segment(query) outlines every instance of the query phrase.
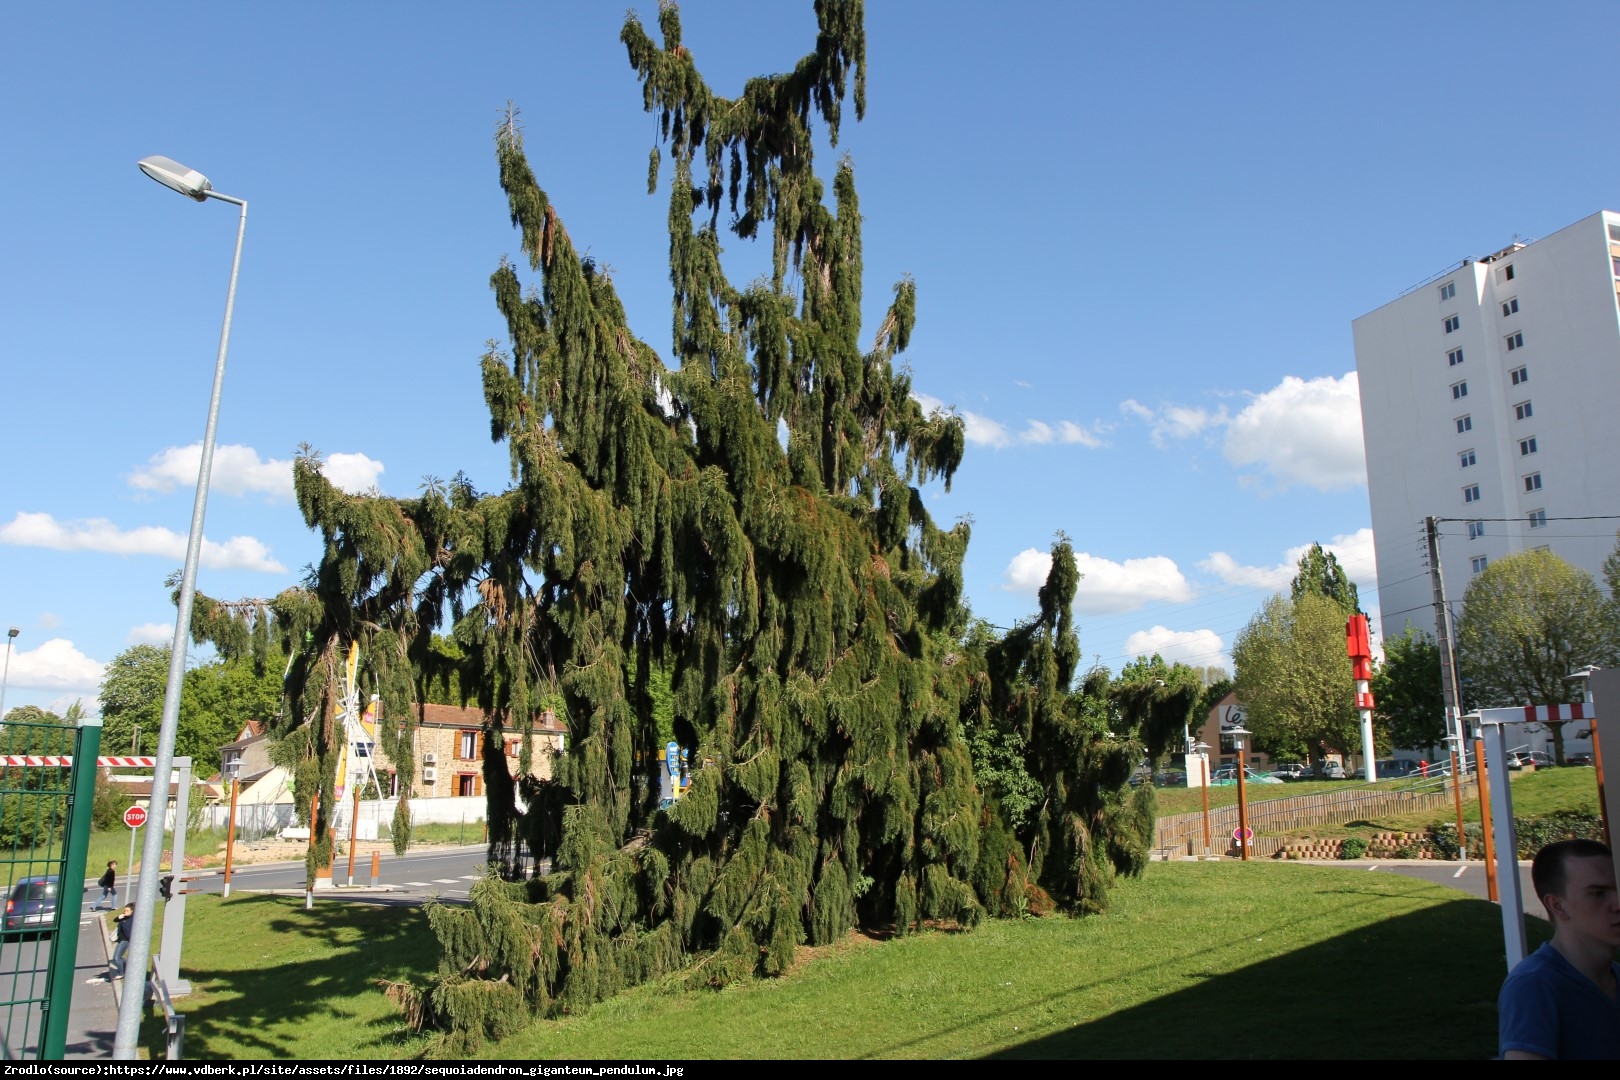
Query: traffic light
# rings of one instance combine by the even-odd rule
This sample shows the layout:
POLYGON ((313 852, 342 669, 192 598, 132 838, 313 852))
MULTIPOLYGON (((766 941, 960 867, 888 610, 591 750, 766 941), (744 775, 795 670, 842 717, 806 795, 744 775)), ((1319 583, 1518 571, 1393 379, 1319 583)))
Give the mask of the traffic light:
POLYGON ((160 878, 158 887, 161 898, 166 902, 172 899, 172 891, 173 875, 166 875, 160 878))

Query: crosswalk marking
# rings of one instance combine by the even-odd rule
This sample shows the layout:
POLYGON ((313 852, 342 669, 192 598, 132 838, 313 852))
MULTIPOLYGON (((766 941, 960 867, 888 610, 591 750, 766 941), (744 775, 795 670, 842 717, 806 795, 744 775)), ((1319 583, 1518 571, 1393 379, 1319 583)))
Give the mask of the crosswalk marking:
POLYGON ((434 879, 436 884, 456 884, 457 879, 434 879))
POLYGON ((480 879, 480 875, 463 875, 459 880, 466 881, 475 881, 480 879))
POLYGON ((402 883, 407 887, 427 887, 429 882, 413 881, 402 883))

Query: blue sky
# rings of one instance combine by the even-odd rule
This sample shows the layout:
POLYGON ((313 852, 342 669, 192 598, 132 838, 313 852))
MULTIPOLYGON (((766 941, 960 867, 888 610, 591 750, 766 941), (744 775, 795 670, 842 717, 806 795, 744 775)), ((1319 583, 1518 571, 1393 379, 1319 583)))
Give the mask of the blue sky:
MULTIPOLYGON (((1334 546, 1376 608, 1350 321, 1447 266, 1620 205, 1610 96, 1618 11, 1612 4, 1000 4, 876 0, 868 5, 869 111, 820 162, 852 154, 864 213, 869 338, 896 279, 916 278, 920 318, 907 355, 917 392, 967 417, 970 449, 951 492, 928 493, 937 520, 974 519, 966 582, 974 612, 1004 627, 1029 614, 1053 534, 1070 535, 1086 575, 1077 604, 1083 652, 1114 669, 1141 652, 1224 665, 1237 633, 1312 540, 1334 546)), ((9 6, 0 23, 11 50, 0 75, 8 168, 0 171, 0 399, 7 437, 0 495, 0 623, 19 626, 6 705, 93 703, 102 665, 133 642, 166 640, 175 616, 162 580, 181 564, 237 217, 225 203, 193 204, 143 178, 134 162, 149 153, 175 157, 251 203, 199 587, 215 596, 273 596, 319 554, 291 501, 289 460, 302 442, 325 451, 334 480, 399 496, 463 469, 485 490, 507 483, 506 450, 489 443, 476 363, 487 339, 504 336, 486 281, 502 255, 518 251, 493 166, 493 126, 509 98, 521 109, 531 161, 579 247, 611 267, 638 334, 668 353, 665 193, 645 194, 646 159, 656 132, 618 38, 624 8, 611 4, 264 4, 187 8, 75 3, 9 6)), ((716 92, 734 95, 748 75, 788 69, 814 42, 811 3, 688 0, 684 38, 716 92)), ((735 282, 758 274, 769 252, 733 239, 725 257, 735 282)))

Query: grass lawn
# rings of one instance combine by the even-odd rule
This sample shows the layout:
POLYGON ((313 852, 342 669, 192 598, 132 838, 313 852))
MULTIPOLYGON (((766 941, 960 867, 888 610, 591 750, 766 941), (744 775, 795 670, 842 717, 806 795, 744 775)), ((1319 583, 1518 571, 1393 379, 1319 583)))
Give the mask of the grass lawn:
MULTIPOLYGON (((1106 916, 999 921, 961 934, 937 932, 882 943, 854 934, 835 946, 810 951, 786 978, 747 982, 719 992, 681 990, 675 980, 638 987, 579 1016, 541 1022, 488 1051, 500 1059, 921 1058, 1489 1058, 1495 1047, 1495 996, 1504 975, 1499 910, 1452 890, 1397 875, 1290 863, 1153 863, 1143 878, 1122 883, 1106 916)), ((188 1057, 409 1058, 426 1050, 424 1039, 408 1037, 375 980, 428 975, 438 952, 419 910, 326 903, 306 914, 299 899, 192 897, 183 965, 198 991, 185 1000, 188 1057)), ((1530 920, 1533 943, 1546 937, 1544 924, 1530 920)))

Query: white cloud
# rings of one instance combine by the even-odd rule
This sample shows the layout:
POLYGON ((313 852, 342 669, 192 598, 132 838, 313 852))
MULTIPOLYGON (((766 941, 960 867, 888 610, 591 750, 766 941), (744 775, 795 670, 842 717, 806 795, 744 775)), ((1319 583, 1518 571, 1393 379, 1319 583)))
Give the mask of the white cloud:
POLYGON ((30 650, 16 650, 10 660, 8 685, 31 689, 96 692, 103 676, 105 665, 86 656, 67 639, 53 638, 30 650))
POLYGON ((1170 441, 1195 437, 1209 428, 1229 422, 1224 408, 1214 411, 1201 407, 1170 405, 1152 409, 1133 399, 1128 399, 1119 405, 1122 413, 1140 420, 1149 426, 1152 440, 1157 447, 1164 448, 1170 441))
MULTIPOLYGON (((262 460, 252 447, 232 444, 216 446, 210 474, 210 491, 228 495, 260 493, 279 499, 290 499, 292 495, 292 461, 277 459, 262 460)), ((170 447, 153 456, 145 466, 132 472, 128 478, 130 485, 136 489, 163 493, 195 487, 201 463, 201 442, 182 447, 170 447)))
MULTIPOLYGON (((210 492, 228 495, 263 494, 273 499, 290 500, 293 496, 293 462, 289 459, 261 459, 253 447, 234 445, 216 446, 210 474, 210 492)), ((145 466, 134 471, 128 478, 130 485, 139 490, 163 493, 195 487, 201 462, 201 442, 182 447, 171 447, 153 456, 145 466)), ((375 487, 384 465, 362 453, 334 453, 325 457, 322 470, 327 479, 341 490, 352 493, 363 493, 375 487)))
POLYGON ((1083 445, 1090 448, 1101 447, 1108 427, 1100 425, 1089 428, 1068 419, 1051 423, 1030 418, 1022 431, 1013 434, 1004 424, 989 417, 966 410, 958 410, 932 395, 914 391, 912 395, 928 416, 939 412, 954 412, 963 419, 967 442, 999 449, 1018 444, 1046 445, 1054 443, 1083 445))
MULTIPOLYGON (((1279 591, 1286 590, 1297 573, 1300 558, 1309 550, 1310 544, 1306 543, 1287 549, 1279 563, 1271 566, 1243 566, 1225 552, 1215 552, 1198 564, 1201 569, 1214 574, 1227 584, 1279 591)), ((1377 590, 1377 580, 1372 529, 1362 528, 1353 533, 1336 536, 1322 547, 1333 555, 1361 593, 1372 594, 1377 590)))
POLYGON ((41 628, 47 630, 54 629, 61 625, 62 619, 58 616, 49 612, 43 612, 37 617, 36 621, 41 628))
POLYGON ((1156 625, 1150 629, 1131 634, 1125 642, 1125 652, 1133 659, 1157 653, 1168 663, 1180 662, 1192 666, 1219 666, 1228 671, 1234 670, 1231 660, 1224 652, 1224 640, 1212 630, 1174 631, 1161 625, 1156 625))
POLYGON ((130 644, 149 644, 169 647, 173 641, 174 623, 154 623, 150 622, 131 627, 126 636, 126 641, 130 644))
POLYGON ((321 471, 328 481, 341 490, 353 494, 365 493, 376 487, 378 478, 385 470, 383 463, 370 458, 362 453, 332 453, 326 457, 321 471))
MULTIPOLYGON (((123 531, 105 518, 60 523, 49 514, 19 512, 12 521, 0 527, 0 543, 67 551, 93 551, 124 555, 156 555, 183 562, 187 538, 166 528, 145 526, 123 531)), ((284 573, 286 568, 270 556, 268 548, 260 541, 250 536, 235 536, 222 543, 204 539, 201 560, 203 565, 216 569, 240 569, 284 573)))
MULTIPOLYGON (((1193 598, 1193 590, 1173 560, 1163 556, 1153 556, 1116 562, 1079 551, 1075 556, 1077 567, 1082 576, 1077 588, 1074 608, 1078 613, 1091 615, 1131 611, 1150 602, 1183 602, 1193 598)), ((1004 573, 1004 590, 1032 594, 1038 591, 1050 571, 1051 555, 1031 547, 1015 556, 1004 573)))
POLYGON ((1278 491, 1298 484, 1330 492, 1366 484, 1357 374, 1353 371, 1338 379, 1329 376, 1306 381, 1293 376, 1285 377, 1279 385, 1253 399, 1227 426, 1224 448, 1226 459, 1239 468, 1255 467, 1274 482, 1278 491))

